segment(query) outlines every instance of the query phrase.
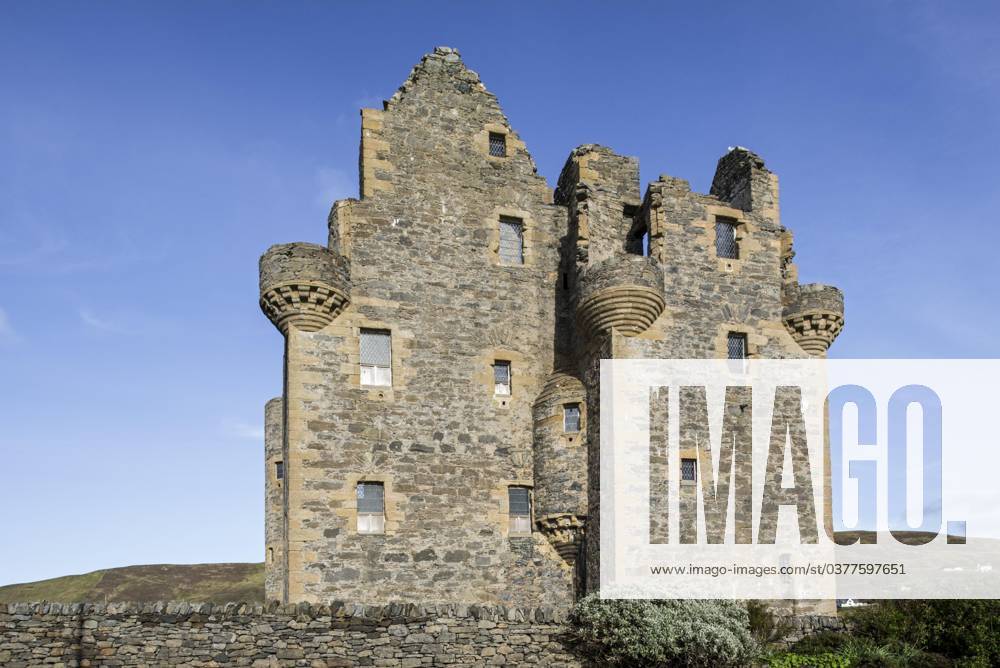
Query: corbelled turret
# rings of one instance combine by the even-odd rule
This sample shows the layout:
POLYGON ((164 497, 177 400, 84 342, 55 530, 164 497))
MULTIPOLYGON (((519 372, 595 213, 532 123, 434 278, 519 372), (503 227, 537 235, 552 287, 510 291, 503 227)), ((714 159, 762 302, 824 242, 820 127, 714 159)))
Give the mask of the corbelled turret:
POLYGON ((271 246, 260 259, 260 305, 264 313, 283 334, 287 335, 290 326, 308 332, 318 331, 333 321, 348 304, 350 291, 350 269, 346 259, 322 246, 306 243, 293 243, 271 246))
POLYGON ((784 324, 801 348, 811 356, 823 357, 844 326, 844 294, 836 287, 819 284, 807 284, 794 287, 791 301, 784 309, 784 324))

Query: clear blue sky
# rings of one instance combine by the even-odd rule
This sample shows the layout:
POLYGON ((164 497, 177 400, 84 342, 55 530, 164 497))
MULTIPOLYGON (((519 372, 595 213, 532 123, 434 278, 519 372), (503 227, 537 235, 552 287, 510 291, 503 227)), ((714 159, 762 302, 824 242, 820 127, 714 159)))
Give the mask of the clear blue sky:
POLYGON ((781 176, 783 221, 794 230, 802 280, 834 283, 846 291, 848 327, 831 352, 838 357, 994 357, 1000 318, 995 290, 1000 242, 1000 50, 1000 5, 992 2, 676 3, 536 2, 489 3, 192 2, 4 3, 0 12, 0 318, 0 484, 4 508, 0 542, 0 584, 130 564, 262 560, 263 522, 262 406, 280 390, 281 338, 257 308, 257 257, 272 242, 325 241, 325 217, 333 199, 355 195, 360 108, 389 98, 421 55, 437 45, 455 45, 498 98, 551 184, 572 147, 594 141, 640 158, 644 182, 664 172, 687 178, 697 190, 707 191, 717 158, 731 145, 751 146, 781 176))

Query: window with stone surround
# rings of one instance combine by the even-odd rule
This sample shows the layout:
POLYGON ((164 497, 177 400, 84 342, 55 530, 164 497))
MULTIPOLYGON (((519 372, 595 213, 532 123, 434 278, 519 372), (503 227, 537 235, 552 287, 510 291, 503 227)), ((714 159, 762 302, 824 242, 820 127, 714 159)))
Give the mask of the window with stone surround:
POLYGON ((361 385, 391 386, 392 382, 391 365, 391 334, 388 330, 366 329, 360 329, 360 351, 361 385))
POLYGON ((564 428, 564 432, 572 433, 573 432, 579 432, 580 428, 580 403, 572 403, 563 406, 564 428))
POLYGON ((726 259, 739 259, 739 245, 736 237, 737 225, 737 221, 730 218, 720 217, 716 217, 715 229, 716 237, 716 252, 718 257, 726 259))
POLYGON ((493 365, 494 385, 494 393, 497 395, 509 396, 511 393, 511 363, 508 361, 496 360, 493 365))
POLYGON ((284 476, 284 466, 283 461, 275 461, 275 478, 278 480, 283 480, 284 476))
POLYGON ((493 157, 507 157, 507 151, 506 134, 497 132, 489 132, 489 155, 493 157))
POLYGON ((523 246, 524 234, 524 228, 522 219, 507 216, 500 216, 499 223, 499 257, 502 265, 524 265, 524 250, 523 246))
POLYGON ((357 483, 356 493, 357 499, 357 532, 367 534, 384 534, 385 520, 384 509, 385 505, 384 484, 380 482, 370 482, 362 481, 357 483))
POLYGON ((693 458, 681 458, 681 477, 680 479, 682 483, 695 483, 697 476, 697 460, 693 458))
POLYGON ((727 336, 727 349, 728 359, 733 360, 744 360, 748 358, 747 349, 747 334, 738 332, 729 332, 727 336))
POLYGON ((510 486, 508 489, 508 500, 510 525, 509 529, 511 534, 530 534, 532 530, 531 527, 531 505, 530 488, 521 486, 510 486))

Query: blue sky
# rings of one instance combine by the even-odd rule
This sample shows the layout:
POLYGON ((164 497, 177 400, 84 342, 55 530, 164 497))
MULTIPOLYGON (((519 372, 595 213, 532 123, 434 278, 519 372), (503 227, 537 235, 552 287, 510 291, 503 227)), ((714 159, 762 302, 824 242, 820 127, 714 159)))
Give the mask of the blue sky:
POLYGON ((0 481, 5 509, 0 541, 0 584, 130 564, 262 560, 263 524, 262 406, 280 390, 281 338, 257 308, 257 257, 272 242, 325 241, 325 215, 335 198, 357 195, 358 108, 389 98, 422 54, 441 44, 456 46, 500 101, 551 185, 571 148, 594 141, 640 158, 644 183, 670 172, 707 191, 716 161, 731 144, 751 147, 781 176, 783 222, 794 230, 801 279, 834 283, 846 291, 848 326, 831 352, 836 357, 990 357, 1000 326, 995 287, 1000 233, 1000 41, 1000 5, 986 2, 683 3, 285 3, 223 2, 5 3, 0 11, 0 323, 0 481))

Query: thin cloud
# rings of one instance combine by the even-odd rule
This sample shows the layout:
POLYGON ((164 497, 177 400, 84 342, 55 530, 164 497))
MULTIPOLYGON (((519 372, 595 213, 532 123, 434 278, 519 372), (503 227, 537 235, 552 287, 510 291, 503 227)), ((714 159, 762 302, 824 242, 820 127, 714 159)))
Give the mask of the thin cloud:
POLYGON ((226 435, 243 440, 251 440, 259 442, 264 441, 264 428, 262 424, 251 424, 237 420, 225 420, 222 425, 222 430, 226 435))
POLYGON ((104 333, 109 332, 122 332, 121 328, 116 324, 111 321, 99 316, 87 309, 80 308, 78 314, 84 325, 93 330, 104 333))
POLYGON ((0 344, 12 344, 18 342, 20 338, 14 329, 5 310, 0 307, 0 344))

